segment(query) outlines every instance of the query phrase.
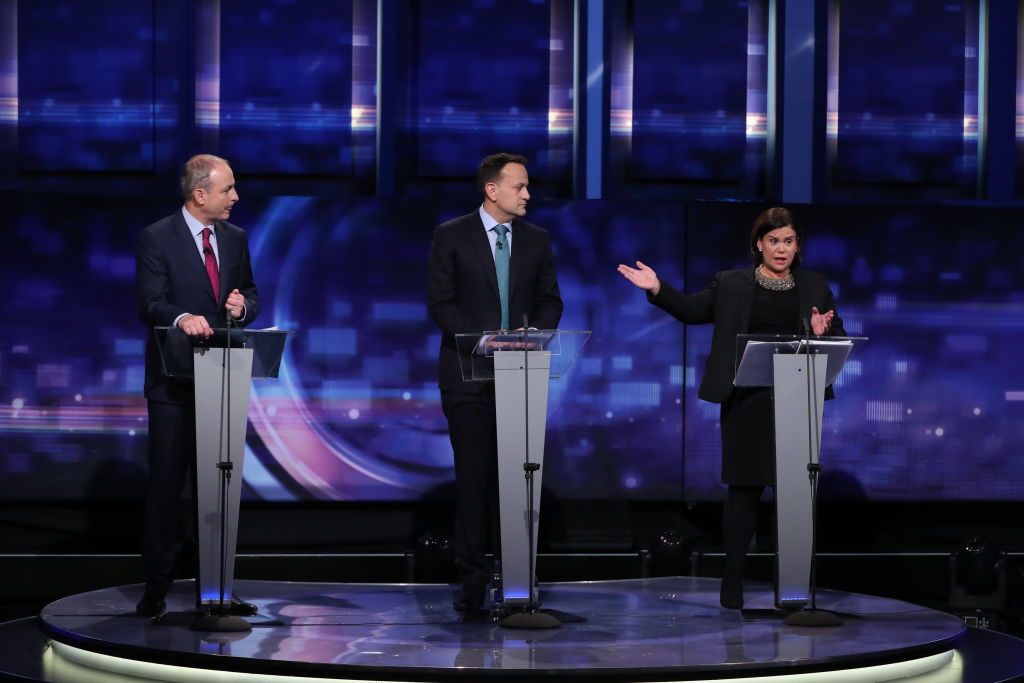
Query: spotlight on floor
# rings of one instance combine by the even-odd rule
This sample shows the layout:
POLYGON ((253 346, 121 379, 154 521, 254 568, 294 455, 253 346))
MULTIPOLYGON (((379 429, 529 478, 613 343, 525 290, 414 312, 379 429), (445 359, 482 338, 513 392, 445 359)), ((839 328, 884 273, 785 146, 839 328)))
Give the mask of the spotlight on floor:
POLYGON ((426 532, 417 539, 413 554, 413 573, 416 582, 425 583, 447 583, 454 580, 454 552, 453 545, 447 535, 435 532, 426 532))
POLYGON ((673 576, 684 575, 688 573, 688 563, 689 547, 681 534, 673 529, 668 529, 661 532, 651 545, 647 555, 649 566, 646 573, 647 576, 673 576))
POLYGON ((1007 560, 1004 552, 987 540, 974 537, 950 555, 951 568, 950 575, 949 604, 954 612, 964 617, 968 625, 984 628, 996 628, 1006 607, 1007 589, 1007 560))

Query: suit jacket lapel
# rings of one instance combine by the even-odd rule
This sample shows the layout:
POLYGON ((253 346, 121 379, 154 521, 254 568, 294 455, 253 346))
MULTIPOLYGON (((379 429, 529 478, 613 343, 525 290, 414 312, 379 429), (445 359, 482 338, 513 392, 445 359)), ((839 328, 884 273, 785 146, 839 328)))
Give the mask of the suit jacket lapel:
POLYGON ((489 240, 479 215, 475 215, 467 224, 468 230, 467 241, 487 276, 488 281, 495 299, 498 300, 499 294, 494 259, 489 240))
POLYGON ((516 288, 523 266, 525 259, 524 255, 528 247, 527 232, 516 227, 519 222, 514 219, 512 223, 513 229, 513 236, 512 241, 516 243, 512 248, 509 269, 509 299, 511 300, 516 288))
MULTIPOLYGON (((185 260, 194 277, 205 284, 205 290, 216 303, 216 296, 213 291, 205 266, 204 260, 197 248, 195 240, 184 218, 179 211, 176 215, 176 223, 177 243, 176 248, 180 249, 182 254, 186 255, 185 260)), ((221 234, 218 232, 218 240, 221 234)))
POLYGON ((743 284, 738 292, 736 309, 737 313, 740 333, 743 334, 749 333, 750 325, 750 320, 753 303, 753 293, 755 284, 753 270, 744 271, 743 284))

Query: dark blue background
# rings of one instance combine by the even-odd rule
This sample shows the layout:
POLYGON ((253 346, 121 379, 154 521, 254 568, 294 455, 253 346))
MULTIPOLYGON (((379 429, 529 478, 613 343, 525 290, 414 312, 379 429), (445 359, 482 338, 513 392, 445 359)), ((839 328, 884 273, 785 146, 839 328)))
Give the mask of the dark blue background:
POLYGON ((791 203, 778 178, 794 164, 769 116, 805 99, 813 115, 800 143, 812 204, 792 206, 808 233, 806 262, 832 281, 847 330, 872 339, 844 374, 826 412, 825 479, 836 494, 890 500, 1019 499, 1024 466, 1017 457, 1024 379, 1015 358, 1022 322, 1020 170, 1016 121, 1017 4, 990 2, 989 45, 980 45, 978 2, 817 2, 808 16, 814 45, 794 44, 790 16, 762 1, 604 2, 595 54, 590 4, 556 0, 440 0, 399 2, 303 0, 203 0, 139 1, 13 0, 0 6, 0 189, 4 199, 0 286, 0 499, 88 499, 101 479, 143 468, 142 340, 133 305, 133 245, 141 227, 179 208, 174 186, 181 161, 202 150, 230 158, 243 196, 234 220, 250 231, 264 311, 259 324, 295 328, 281 383, 257 385, 249 442, 248 496, 268 500, 414 500, 449 483, 451 457, 435 386, 437 331, 426 316, 423 291, 430 230, 438 222, 477 208, 473 177, 480 156, 503 149, 530 157, 532 220, 552 231, 566 311, 562 327, 594 331, 575 369, 552 393, 546 482, 565 498, 707 499, 719 496, 717 407, 694 397, 711 330, 682 327, 655 309, 614 272, 617 263, 642 258, 669 281, 693 291, 706 285, 716 270, 745 264, 747 227, 762 206, 791 203), (787 59, 814 48, 813 79, 785 82, 787 59), (282 440, 274 425, 307 425, 282 440), (991 77, 988 92, 979 91, 980 67, 991 77), (991 49, 1001 60, 980 60, 978 49, 991 49), (780 41, 768 40, 772 19, 780 41))

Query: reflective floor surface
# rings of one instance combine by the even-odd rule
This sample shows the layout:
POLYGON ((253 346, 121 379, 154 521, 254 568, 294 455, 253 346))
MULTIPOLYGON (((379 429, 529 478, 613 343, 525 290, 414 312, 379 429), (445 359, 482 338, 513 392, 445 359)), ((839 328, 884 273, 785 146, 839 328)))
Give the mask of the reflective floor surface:
MULTIPOLYGON (((777 616, 744 614, 718 607, 718 582, 714 579, 672 577, 659 579, 542 584, 543 606, 565 622, 558 629, 535 631, 509 630, 486 620, 466 622, 452 609, 452 587, 428 585, 236 582, 236 592, 260 608, 250 633, 216 634, 191 631, 192 582, 178 582, 168 600, 169 614, 160 622, 134 616, 132 610, 141 593, 141 585, 117 587, 73 596, 49 604, 34 624, 14 622, 0 633, 0 656, 4 645, 24 640, 23 653, 39 640, 51 661, 40 666, 41 680, 60 680, 80 651, 93 651, 116 658, 251 674, 378 680, 537 680, 541 678, 589 680, 670 680, 860 670, 906 661, 919 661, 918 668, 900 674, 958 670, 958 681, 994 679, 966 678, 965 656, 948 654, 956 647, 1001 638, 997 650, 1003 658, 974 656, 975 673, 986 664, 1024 674, 1024 642, 1005 635, 967 633, 960 618, 897 600, 831 591, 819 592, 818 606, 843 614, 846 623, 832 628, 787 627, 777 616)), ((773 600, 768 586, 747 587, 747 607, 769 610, 773 600)))

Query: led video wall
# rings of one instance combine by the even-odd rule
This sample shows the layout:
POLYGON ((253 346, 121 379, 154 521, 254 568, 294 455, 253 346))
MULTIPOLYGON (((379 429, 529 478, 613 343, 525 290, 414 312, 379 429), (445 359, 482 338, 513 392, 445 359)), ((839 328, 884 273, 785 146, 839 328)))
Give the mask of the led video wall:
POLYGON ((979 12, 977 0, 960 0, 938 4, 925 0, 860 0, 852 2, 836 2, 829 4, 827 112, 826 122, 832 184, 854 191, 866 185, 905 186, 942 186, 950 196, 971 196, 975 190, 978 161, 979 123, 979 12))
POLYGON ((396 114, 394 144, 398 160, 394 174, 402 188, 466 178, 467 160, 478 160, 497 150, 515 150, 530 157, 532 178, 545 180, 548 192, 562 197, 571 194, 574 132, 576 54, 574 28, 574 4, 572 0, 531 0, 514 4, 465 0, 426 0, 401 3, 396 23, 394 98, 396 114))
MULTIPOLYGON (((428 319, 425 300, 426 262, 433 225, 477 206, 415 202, 337 201, 299 197, 247 198, 241 181, 243 197, 232 218, 251 229, 254 266, 264 309, 256 325, 293 329, 280 381, 257 381, 253 391, 246 480, 249 495, 265 500, 415 500, 447 486, 451 479, 451 450, 435 384, 439 332, 428 319)), ((105 485, 95 477, 128 479, 144 465, 145 406, 141 398, 145 331, 136 318, 133 305, 134 241, 146 214, 157 219, 153 203, 129 202, 113 209, 89 199, 52 204, 45 198, 11 198, 14 238, 3 258, 2 293, 13 305, 5 309, 0 360, 2 498, 77 498, 105 485), (53 320, 65 301, 74 305, 53 320)), ((682 331, 666 325, 644 333, 629 326, 630 310, 647 306, 614 271, 619 259, 643 252, 648 240, 671 241, 679 231, 680 205, 625 206, 598 202, 537 206, 530 217, 555 233, 561 286, 566 305, 562 328, 595 331, 572 373, 552 385, 547 482, 566 496, 678 496, 682 479, 680 405, 666 393, 679 373, 682 331), (631 435, 642 435, 645 457, 637 459, 631 435)))
MULTIPOLYGON (((851 359, 836 383, 836 398, 826 404, 822 447, 823 489, 828 496, 878 500, 1020 500, 1024 495, 1024 462, 1015 456, 1015 443, 1024 436, 1024 371, 1016 359, 1024 326, 1024 282, 1021 278, 1021 211, 1009 209, 865 205, 861 206, 796 206, 794 214, 806 232, 805 266, 828 275, 847 334, 870 339, 851 359)), ((715 271, 731 261, 740 266, 754 213, 748 206, 725 203, 691 204, 687 208, 687 288, 694 290, 708 285, 715 271)), ((706 495, 719 458, 718 407, 696 400, 694 378, 687 377, 684 464, 687 491, 696 496, 706 495)), ((701 368, 710 342, 710 329, 690 328, 686 338, 686 368, 701 368)))
MULTIPOLYGON (((141 396, 144 334, 133 307, 134 241, 142 226, 177 209, 171 173, 179 162, 200 148, 231 159, 243 194, 234 219, 250 231, 264 311, 256 324, 294 329, 280 380, 254 386, 245 495, 262 501, 416 500, 449 492, 452 459, 435 383, 438 336, 423 302, 431 226, 477 207, 471 174, 482 155, 504 148, 530 156, 532 220, 551 230, 566 307, 563 328, 594 331, 571 373, 552 387, 546 485, 563 498, 706 499, 719 497, 718 407, 695 399, 710 336, 709 327, 685 328, 656 309, 614 271, 617 263, 642 259, 673 283, 700 290, 718 269, 746 266, 746 231, 759 207, 747 203, 684 202, 695 196, 760 197, 768 191, 772 107, 809 94, 794 83, 770 85, 773 3, 609 0, 603 4, 604 69, 585 75, 605 87, 601 144, 582 155, 602 154, 604 201, 573 202, 582 136, 575 122, 588 119, 579 63, 588 37, 572 0, 419 0, 381 5, 371 0, 221 0, 137 1, 0 0, 0 182, 47 192, 4 191, 4 247, 0 260, 0 500, 134 497, 143 475, 146 416, 141 396)), ((826 412, 824 485, 835 495, 876 499, 1020 500, 1019 443, 1024 381, 1013 356, 1022 321, 1020 210, 979 207, 874 205, 795 207, 808 232, 807 264, 830 277, 847 331, 871 338, 843 375, 826 412)), ((979 2, 945 2, 829 2, 822 36, 825 106, 807 145, 828 149, 814 165, 815 183, 877 203, 923 188, 945 198, 975 195, 979 139, 979 2)))
MULTIPOLYGON (((1013 450, 1023 436, 1024 374, 1015 358, 1024 320, 1019 254, 1023 252, 1019 211, 880 206, 857 208, 795 207, 808 232, 806 263, 830 277, 847 331, 871 339, 838 379, 837 398, 827 405, 823 452, 826 482, 835 495, 884 499, 1020 499, 1024 466, 1013 450)), ((432 225, 477 207, 441 202, 354 200, 244 196, 233 219, 249 229, 263 310, 255 325, 293 329, 280 379, 255 382, 247 441, 246 496, 263 500, 413 500, 446 494, 452 478, 451 452, 435 383, 439 333, 428 318, 423 294, 432 225)), ((552 231, 565 310, 562 328, 594 332, 569 375, 552 384, 545 483, 559 498, 710 499, 720 496, 718 406, 695 399, 710 336, 709 327, 684 327, 654 307, 614 270, 618 262, 646 261, 666 280, 697 291, 721 268, 745 267, 746 234, 758 206, 731 203, 613 202, 545 202, 532 207, 529 217, 552 231)), ((145 408, 141 395, 145 330, 134 315, 134 238, 145 222, 177 209, 174 201, 125 201, 113 206, 99 200, 6 196, 12 230, 0 260, 0 295, 7 302, 0 321, 0 499, 67 499, 137 495, 120 484, 136 480, 144 468, 145 408)))
POLYGON ((645 196, 645 187, 665 185, 681 196, 705 195, 758 196, 765 171, 768 110, 768 4, 762 0, 735 2, 691 2, 686 0, 654 3, 617 0, 608 4, 610 122, 609 126, 608 191, 612 196, 645 196))

